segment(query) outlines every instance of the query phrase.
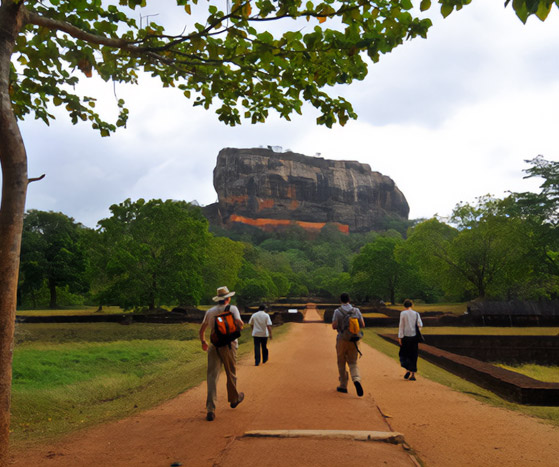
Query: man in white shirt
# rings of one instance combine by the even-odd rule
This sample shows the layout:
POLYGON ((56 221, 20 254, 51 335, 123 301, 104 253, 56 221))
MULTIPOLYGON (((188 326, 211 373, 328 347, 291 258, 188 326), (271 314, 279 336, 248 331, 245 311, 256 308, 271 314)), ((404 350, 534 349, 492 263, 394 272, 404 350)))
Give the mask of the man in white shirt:
POLYGON ((238 345, 238 341, 234 340, 230 345, 226 345, 222 347, 217 347, 212 343, 208 344, 205 339, 205 332, 208 327, 210 332, 214 332, 214 328, 216 316, 224 312, 229 304, 229 310, 233 316, 238 326, 242 329, 243 325, 239 311, 236 306, 230 304, 231 298, 236 292, 229 292, 228 287, 219 287, 217 290, 217 296, 213 297, 213 301, 219 303, 207 311, 204 317, 199 333, 202 349, 208 353, 207 381, 207 399, 206 404, 207 414, 206 419, 212 422, 215 418, 215 412, 217 396, 217 383, 221 369, 222 363, 227 377, 227 388, 228 398, 231 408, 235 408, 244 400, 244 393, 238 392, 237 388, 236 365, 236 357, 238 345))
POLYGON ((270 317, 265 310, 266 309, 265 305, 260 305, 259 310, 251 316, 249 323, 252 327, 252 334, 254 342, 255 361, 255 365, 258 366, 261 360, 261 349, 262 351, 262 362, 263 364, 267 362, 269 354, 267 344, 268 337, 272 340, 272 323, 270 317))

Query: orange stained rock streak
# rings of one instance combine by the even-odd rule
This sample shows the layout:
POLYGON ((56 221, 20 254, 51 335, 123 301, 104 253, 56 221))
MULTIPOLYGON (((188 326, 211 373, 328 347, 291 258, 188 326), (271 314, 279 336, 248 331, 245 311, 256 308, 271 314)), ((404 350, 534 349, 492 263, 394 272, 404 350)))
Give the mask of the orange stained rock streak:
POLYGON ((248 200, 248 195, 241 195, 237 196, 231 196, 223 199, 222 202, 226 203, 227 204, 243 204, 247 202, 248 200))
MULTIPOLYGON (((286 227, 290 225, 297 225, 308 231, 317 231, 323 228, 327 224, 325 223, 298 221, 282 219, 250 218, 233 214, 229 219, 230 222, 239 223, 254 226, 266 231, 272 231, 279 227, 286 227)), ((347 234, 349 233, 349 226, 345 224, 333 223, 341 232, 347 234)))
POLYGON ((275 200, 273 199, 262 199, 258 200, 258 210, 261 211, 261 210, 270 208, 274 207, 275 203, 275 200))

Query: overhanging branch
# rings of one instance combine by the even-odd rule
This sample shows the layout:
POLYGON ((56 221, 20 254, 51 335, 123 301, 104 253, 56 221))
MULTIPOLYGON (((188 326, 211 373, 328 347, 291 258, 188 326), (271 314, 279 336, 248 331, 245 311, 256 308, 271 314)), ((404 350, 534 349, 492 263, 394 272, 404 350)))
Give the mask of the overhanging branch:
POLYGON ((87 32, 69 23, 45 17, 25 9, 24 16, 24 21, 28 24, 32 24, 54 30, 65 32, 76 39, 80 39, 86 42, 124 50, 137 55, 143 55, 157 61, 168 64, 172 64, 173 60, 160 55, 141 47, 139 47, 124 39, 120 38, 112 38, 87 32))
POLYGON ((24 19, 27 24, 32 24, 54 30, 58 30, 67 33, 73 37, 91 43, 132 51, 138 51, 138 47, 134 46, 124 39, 107 37, 90 33, 87 32, 69 23, 45 17, 33 12, 26 10, 24 14, 24 19))
POLYGON ((42 180, 47 175, 43 174, 41 176, 33 178, 29 178, 28 180, 28 184, 33 182, 42 180))

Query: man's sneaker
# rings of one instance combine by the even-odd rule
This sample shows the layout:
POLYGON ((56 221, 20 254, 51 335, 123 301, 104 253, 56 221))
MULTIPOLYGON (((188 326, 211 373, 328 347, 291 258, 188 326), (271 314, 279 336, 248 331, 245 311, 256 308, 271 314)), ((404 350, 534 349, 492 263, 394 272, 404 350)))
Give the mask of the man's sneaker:
POLYGON ((215 414, 212 412, 208 412, 206 418, 207 421, 213 421, 215 418, 215 414))
POLYGON ((405 373, 404 378, 405 379, 407 380, 410 376, 411 372, 410 373, 409 371, 405 373))
POLYGON ((244 394, 242 391, 238 396, 238 400, 235 402, 230 404, 231 409, 232 408, 236 408, 244 399, 244 394))
POLYGON ((359 397, 363 396, 363 389, 361 384, 359 381, 355 381, 354 383, 357 393, 357 394, 359 397))
POLYGON ((341 393, 348 393, 347 388, 346 388, 339 386, 338 388, 337 386, 337 391, 341 393))

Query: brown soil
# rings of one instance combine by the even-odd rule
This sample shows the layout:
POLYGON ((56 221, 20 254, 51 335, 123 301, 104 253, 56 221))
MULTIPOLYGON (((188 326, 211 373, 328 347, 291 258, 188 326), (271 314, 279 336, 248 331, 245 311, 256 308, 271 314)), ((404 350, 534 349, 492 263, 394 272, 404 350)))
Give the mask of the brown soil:
MULTIPOLYGON (((226 401, 224 377, 220 382, 220 392, 216 420, 210 423, 205 420, 205 383, 158 407, 136 416, 71 435, 58 442, 12 453, 11 466, 169 466, 173 464, 187 466, 331 466, 377 465, 404 466, 417 465, 418 460, 428 466, 559 466, 559 430, 529 417, 483 404, 468 396, 422 378, 412 382, 402 379, 403 372, 395 361, 367 346, 362 345, 363 357, 359 362, 365 391, 364 398, 357 397, 352 387, 347 395, 336 392, 337 372, 334 343, 335 335, 330 326, 319 322, 293 324, 289 335, 279 342, 270 342, 270 362, 255 368, 251 355, 240 361, 238 367, 238 388, 246 394, 245 401, 233 410, 226 401), (335 439, 305 439, 247 438, 242 435, 251 430, 281 430, 285 429, 395 431, 402 433, 406 441, 405 445, 335 439)), ((318 320, 318 316, 310 311, 306 319, 318 320)))

